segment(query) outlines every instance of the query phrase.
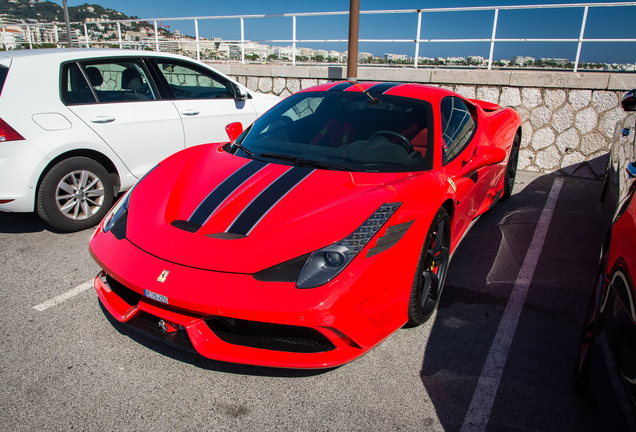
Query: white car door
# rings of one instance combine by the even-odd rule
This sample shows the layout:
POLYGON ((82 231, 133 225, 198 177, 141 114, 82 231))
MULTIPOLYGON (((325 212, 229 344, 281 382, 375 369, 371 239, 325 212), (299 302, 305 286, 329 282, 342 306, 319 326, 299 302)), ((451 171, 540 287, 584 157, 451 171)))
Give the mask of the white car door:
POLYGON ((62 94, 69 109, 93 129, 120 158, 135 177, 139 178, 160 161, 184 147, 184 137, 181 119, 173 103, 168 100, 158 100, 158 94, 151 82, 141 60, 126 58, 91 61, 82 62, 82 68, 74 63, 68 65, 64 68, 66 86, 62 94))
POLYGON ((233 122, 241 122, 246 129, 257 117, 256 111, 250 100, 235 100, 234 95, 234 84, 225 78, 195 63, 170 59, 156 59, 155 62, 159 70, 163 74, 175 97, 174 103, 182 119, 185 135, 185 143, 187 147, 207 143, 216 143, 229 141, 224 127, 233 122))

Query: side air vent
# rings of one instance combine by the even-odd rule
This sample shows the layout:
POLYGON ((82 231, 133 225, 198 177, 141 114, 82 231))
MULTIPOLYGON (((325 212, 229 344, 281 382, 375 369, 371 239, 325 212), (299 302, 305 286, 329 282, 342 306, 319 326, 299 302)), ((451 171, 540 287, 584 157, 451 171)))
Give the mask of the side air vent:
POLYGON ((392 226, 388 228, 383 236, 379 238, 374 248, 369 249, 366 256, 368 258, 372 256, 382 252, 394 246, 404 235, 408 230, 414 221, 411 221, 392 226))
POLYGON ((170 224, 176 228, 189 232, 194 233, 198 231, 201 227, 199 224, 191 222, 184 220, 175 220, 170 224))

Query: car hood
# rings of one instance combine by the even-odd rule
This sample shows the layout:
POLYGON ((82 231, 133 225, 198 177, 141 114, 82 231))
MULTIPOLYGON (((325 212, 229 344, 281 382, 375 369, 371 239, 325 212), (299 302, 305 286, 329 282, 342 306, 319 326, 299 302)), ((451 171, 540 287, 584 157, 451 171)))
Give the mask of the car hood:
POLYGON ((414 175, 409 173, 355 173, 296 167, 253 160, 229 154, 216 145, 204 145, 182 151, 163 162, 137 185, 131 194, 126 238, 147 253, 174 263, 209 270, 250 274, 313 251, 345 238, 361 225, 382 203, 391 202, 397 189, 414 175))

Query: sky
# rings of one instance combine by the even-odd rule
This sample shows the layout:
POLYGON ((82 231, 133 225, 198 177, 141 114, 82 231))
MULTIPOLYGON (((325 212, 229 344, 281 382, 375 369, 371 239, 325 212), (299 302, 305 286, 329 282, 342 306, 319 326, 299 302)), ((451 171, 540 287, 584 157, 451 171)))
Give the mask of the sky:
MULTIPOLYGON (((141 18, 196 17, 238 15, 349 11, 349 0, 298 1, 286 0, 242 0, 238 1, 214 0, 67 0, 69 6, 93 3, 141 18)), ((584 8, 544 9, 528 11, 499 11, 497 38, 528 38, 579 39, 584 8)), ((476 11, 472 12, 423 13, 421 39, 487 39, 491 37, 494 11, 476 11)), ((583 2, 574 0, 391 0, 360 0, 360 11, 395 10, 540 4, 572 4, 583 2)), ((589 8, 584 38, 635 38, 636 6, 589 8)), ((360 15, 359 39, 416 39, 418 14, 405 14, 360 15)), ((509 59, 513 56, 528 56, 536 58, 559 58, 576 59, 577 42, 500 42, 495 44, 494 60, 509 59)), ((348 16, 297 17, 297 39, 348 39, 348 16)), ((636 63, 636 42, 589 42, 582 45, 581 58, 582 62, 621 63, 636 63)), ((292 39, 292 19, 288 17, 245 19, 245 39, 255 41, 292 39)), ((419 57, 480 56, 489 58, 490 43, 479 42, 445 43, 422 42, 420 46, 419 57)), ((240 21, 236 19, 199 20, 199 33, 201 37, 220 37, 226 40, 240 40, 240 21)), ((381 57, 386 53, 415 55, 415 43, 360 42, 359 52, 369 52, 381 57)), ((195 35, 194 22, 162 19, 162 25, 170 25, 170 30, 179 29, 183 34, 195 35)), ((331 49, 343 52, 347 49, 347 43, 297 43, 299 47, 331 49)), ((59 5, 63 0, 52 0, 59 5)), ((594 3, 612 3, 600 0, 594 3)), ((284 43, 270 45, 292 45, 284 43)))

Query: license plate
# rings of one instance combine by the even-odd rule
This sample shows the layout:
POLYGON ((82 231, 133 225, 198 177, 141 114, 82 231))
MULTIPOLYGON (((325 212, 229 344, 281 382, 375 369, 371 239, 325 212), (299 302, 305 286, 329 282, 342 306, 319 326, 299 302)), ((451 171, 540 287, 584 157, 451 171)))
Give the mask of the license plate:
POLYGON ((167 297, 153 292, 148 290, 144 290, 144 295, 149 298, 163 303, 165 304, 169 304, 168 299, 167 297))

